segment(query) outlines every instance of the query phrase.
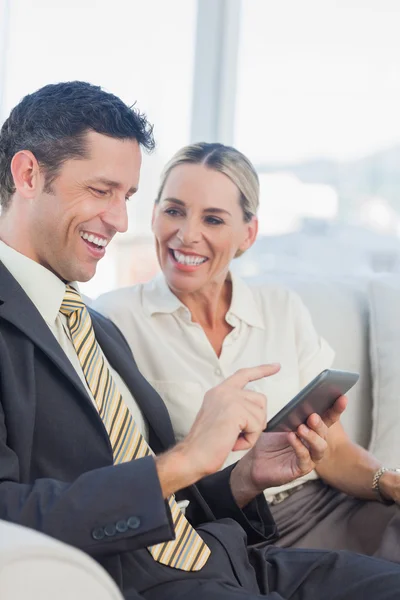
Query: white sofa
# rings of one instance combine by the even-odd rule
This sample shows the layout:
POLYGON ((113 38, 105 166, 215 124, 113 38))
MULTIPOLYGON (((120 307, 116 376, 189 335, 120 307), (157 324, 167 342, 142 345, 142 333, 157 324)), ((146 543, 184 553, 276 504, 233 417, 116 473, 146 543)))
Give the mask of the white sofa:
POLYGON ((0 521, 0 600, 122 600, 122 595, 114 582, 104 570, 92 559, 82 552, 47 536, 30 529, 17 525, 0 521))
MULTIPOLYGON (((400 371, 397 367, 400 355, 400 278, 391 277, 372 280, 325 280, 282 275, 278 277, 268 276, 265 281, 274 281, 292 288, 299 293, 311 312, 315 326, 336 351, 335 367, 358 371, 361 379, 349 395, 349 405, 343 419, 347 431, 354 440, 366 447, 370 446, 376 455, 388 466, 398 466, 400 461, 400 405, 397 391, 400 387, 400 371)), ((121 595, 106 573, 93 561, 78 551, 30 530, 0 522, 0 580, 1 600, 54 599, 120 599, 121 595)))

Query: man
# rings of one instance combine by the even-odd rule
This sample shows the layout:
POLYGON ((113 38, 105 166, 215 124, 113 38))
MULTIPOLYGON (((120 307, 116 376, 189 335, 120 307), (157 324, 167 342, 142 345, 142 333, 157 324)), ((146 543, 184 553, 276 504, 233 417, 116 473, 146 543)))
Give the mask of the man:
POLYGON ((290 480, 312 469, 325 453, 327 427, 337 421, 346 404, 343 397, 323 420, 314 415, 308 421, 309 427, 283 438, 279 449, 263 431, 265 424, 265 397, 244 388, 250 381, 277 373, 279 365, 264 365, 240 371, 206 394, 201 412, 187 438, 176 446, 165 405, 139 373, 121 332, 104 318, 84 306, 75 281, 89 281, 114 234, 127 229, 126 201, 138 188, 142 147, 153 148, 152 131, 143 115, 125 106, 119 99, 89 84, 77 82, 48 86, 23 99, 3 125, 0 136, 0 262, 0 518, 32 527, 80 548, 97 559, 121 587, 126 598, 167 599, 244 598, 295 599, 387 599, 397 597, 400 580, 399 566, 348 553, 284 550, 268 547, 276 532, 261 489, 290 480), (253 448, 234 468, 217 472, 232 449, 253 448), (173 497, 189 502, 185 517, 173 497))

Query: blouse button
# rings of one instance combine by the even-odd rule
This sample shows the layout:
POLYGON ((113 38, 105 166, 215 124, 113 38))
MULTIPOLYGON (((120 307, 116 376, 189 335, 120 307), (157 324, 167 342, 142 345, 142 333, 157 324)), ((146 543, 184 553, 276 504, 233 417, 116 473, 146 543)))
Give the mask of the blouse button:
POLYGON ((218 376, 221 376, 222 374, 222 372, 220 368, 216 368, 215 370, 215 374, 218 376))

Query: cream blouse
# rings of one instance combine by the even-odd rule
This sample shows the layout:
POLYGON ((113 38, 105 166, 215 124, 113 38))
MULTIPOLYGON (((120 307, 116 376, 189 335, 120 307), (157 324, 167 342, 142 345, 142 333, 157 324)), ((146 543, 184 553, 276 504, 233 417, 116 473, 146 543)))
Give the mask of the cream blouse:
MULTIPOLYGON (((322 370, 331 366, 334 356, 333 349, 315 332, 309 312, 296 293, 274 285, 251 287, 236 276, 232 276, 232 301, 225 320, 234 328, 224 340, 220 358, 215 352, 200 325, 192 322, 190 312, 169 289, 163 275, 159 274, 150 282, 116 290, 100 296, 93 304, 93 308, 107 316, 121 329, 131 348, 140 371, 163 398, 169 412, 177 440, 182 439, 190 429, 207 391, 241 368, 272 362, 279 362, 282 368, 278 374, 250 384, 251 388, 266 394, 268 401, 268 419, 273 416, 303 387, 322 370)), ((317 477, 316 472, 312 473, 280 488, 269 488, 265 493, 267 499, 276 493, 317 477)), ((245 452, 231 452, 224 466, 237 461, 245 452)))

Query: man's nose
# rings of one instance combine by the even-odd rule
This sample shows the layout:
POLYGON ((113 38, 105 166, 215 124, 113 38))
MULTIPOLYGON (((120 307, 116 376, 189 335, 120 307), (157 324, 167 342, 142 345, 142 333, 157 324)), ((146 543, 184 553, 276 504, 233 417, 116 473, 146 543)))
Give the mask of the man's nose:
POLYGON ((114 198, 103 215, 103 221, 108 225, 114 228, 116 232, 123 233, 127 232, 128 226, 128 218, 127 203, 125 197, 121 196, 123 197, 114 198))

